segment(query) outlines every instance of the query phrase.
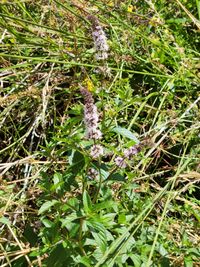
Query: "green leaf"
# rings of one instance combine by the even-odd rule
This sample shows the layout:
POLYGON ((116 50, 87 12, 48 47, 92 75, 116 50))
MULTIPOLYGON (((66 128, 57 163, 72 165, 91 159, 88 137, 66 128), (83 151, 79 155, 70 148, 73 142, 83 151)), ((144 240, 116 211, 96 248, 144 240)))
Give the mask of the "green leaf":
POLYGON ((0 218, 0 223, 2 223, 6 225, 10 225, 10 223, 9 219, 3 216, 3 217, 0 218))
POLYGON ((47 219, 41 219, 42 222, 46 228, 51 228, 54 224, 54 223, 47 219))
POLYGON ((123 214, 119 214, 118 219, 118 223, 121 224, 125 224, 126 222, 126 218, 125 214, 121 213, 123 214))
POLYGON ((87 256, 84 256, 79 259, 79 263, 81 263, 85 266, 87 267, 91 267, 91 263, 87 256))
POLYGON ((53 201, 48 201, 43 204, 40 208, 38 212, 39 215, 50 209, 51 207, 58 203, 58 201, 56 200, 51 200, 53 201))
POLYGON ((193 267, 193 261, 191 256, 188 256, 184 258, 184 266, 187 267, 193 267))
POLYGON ((114 132, 120 134, 125 137, 132 140, 137 144, 140 143, 140 142, 133 133, 129 130, 125 128, 119 127, 115 127, 113 130, 114 132))
POLYGON ((65 266, 64 263, 66 263, 70 264, 70 254, 68 250, 63 247, 63 244, 58 244, 52 251, 49 256, 46 262, 47 265, 45 266, 57 267, 61 267, 65 266))
POLYGON ((111 180, 118 181, 125 181, 125 177, 123 176, 119 173, 113 173, 111 176, 110 174, 109 181, 111 180))
POLYGON ((130 257, 133 262, 135 267, 140 267, 141 265, 141 260, 139 255, 132 254, 131 256, 130 254, 130 257))
POLYGON ((78 231, 79 233, 80 225, 79 223, 73 223, 72 222, 70 231, 69 235, 72 239, 73 238, 77 237, 78 231))
POLYGON ((92 210, 92 203, 89 195, 86 190, 85 192, 84 190, 83 197, 83 203, 84 209, 86 213, 90 213, 92 210))
POLYGON ((80 219, 80 218, 77 213, 78 212, 74 212, 70 214, 69 215, 62 219, 61 217, 60 221, 62 222, 62 227, 66 227, 69 231, 71 231, 72 223, 73 222, 78 219, 80 219))
POLYGON ((61 173, 56 172, 53 177, 53 180, 54 186, 52 186, 51 190, 54 191, 58 192, 61 188, 61 186, 63 183, 63 177, 61 173))
POLYGON ((83 168, 85 164, 85 160, 83 154, 82 155, 79 151, 75 151, 73 154, 72 159, 72 166, 71 166, 73 174, 75 175, 83 168))
POLYGON ((161 260, 160 265, 162 267, 170 267, 171 266, 170 263, 169 259, 167 257, 163 257, 161 260))
POLYGON ((98 232, 98 233, 93 230, 91 230, 91 233, 94 238, 96 242, 97 247, 98 246, 102 253, 104 253, 106 251, 107 247, 107 243, 106 236, 105 232, 98 232))
POLYGON ((164 257, 166 257, 168 254, 167 250, 164 248, 163 244, 159 243, 158 246, 158 252, 164 257))
POLYGON ((37 243, 38 237, 38 236, 34 231, 32 227, 28 224, 28 225, 25 226, 24 234, 23 234, 26 239, 30 244, 32 246, 33 246, 37 243))
POLYGON ((86 222, 89 228, 92 235, 96 242, 96 244, 103 253, 106 251, 107 247, 107 239, 106 230, 104 226, 100 223, 96 221, 91 220, 86 222))
POLYGON ((98 203, 94 205, 94 209, 96 212, 101 210, 106 209, 112 208, 115 203, 111 200, 108 200, 104 201, 100 203, 98 203))

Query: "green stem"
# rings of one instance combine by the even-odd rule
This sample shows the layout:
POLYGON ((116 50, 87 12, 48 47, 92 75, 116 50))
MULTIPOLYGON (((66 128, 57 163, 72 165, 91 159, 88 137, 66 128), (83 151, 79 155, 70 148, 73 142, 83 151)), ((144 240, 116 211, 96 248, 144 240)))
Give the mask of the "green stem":
POLYGON ((100 169, 100 159, 99 161, 99 167, 98 165, 99 173, 99 182, 98 187, 96 191, 96 193, 93 200, 93 203, 96 203, 101 187, 102 183, 102 175, 100 169))

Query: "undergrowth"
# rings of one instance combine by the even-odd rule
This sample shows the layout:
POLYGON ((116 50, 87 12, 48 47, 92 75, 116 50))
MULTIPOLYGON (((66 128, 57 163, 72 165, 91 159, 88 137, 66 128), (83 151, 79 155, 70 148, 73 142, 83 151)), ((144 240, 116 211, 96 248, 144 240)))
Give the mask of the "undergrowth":
POLYGON ((68 1, 64 0, 34 1, 1 1, 0 12, 0 180, 0 266, 47 266, 51 267, 78 266, 112 267, 129 266, 142 267, 155 266, 199 266, 200 252, 199 224, 200 220, 200 193, 199 189, 200 175, 200 159, 199 67, 199 58, 200 0, 148 1, 68 1))

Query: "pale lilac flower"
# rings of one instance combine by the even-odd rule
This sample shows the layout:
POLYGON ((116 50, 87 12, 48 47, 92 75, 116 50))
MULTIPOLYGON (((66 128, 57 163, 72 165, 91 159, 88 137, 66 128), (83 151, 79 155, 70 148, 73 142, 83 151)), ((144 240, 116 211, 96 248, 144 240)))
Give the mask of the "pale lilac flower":
POLYGON ((86 138, 89 139, 94 139, 96 140, 101 139, 102 135, 101 131, 99 129, 93 128, 88 128, 86 134, 86 138))
POLYGON ((137 148, 135 147, 137 146, 133 146, 129 148, 124 150, 124 155, 127 159, 131 159, 133 155, 137 154, 138 152, 137 148))
POLYGON ((102 133, 101 132, 98 128, 99 114, 98 116, 97 108, 94 103, 94 100, 91 93, 87 89, 83 88, 80 89, 81 93, 84 97, 85 102, 84 109, 84 121, 86 128, 86 138, 91 139, 97 140, 101 138, 102 137, 102 133))
POLYGON ((98 171, 97 170, 93 168, 89 168, 87 173, 90 179, 95 179, 98 175, 98 171))
POLYGON ((115 162, 117 166, 122 168, 126 168, 127 164, 126 165, 126 160, 131 160, 131 159, 134 155, 138 153, 138 148, 137 146, 133 146, 129 148, 124 150, 123 153, 123 157, 121 157, 119 156, 115 158, 115 162))
POLYGON ((114 159, 116 160, 114 160, 117 166, 122 168, 126 168, 127 164, 126 165, 125 159, 119 156, 114 159))
POLYGON ((107 43, 107 39, 105 34, 102 28, 99 23, 98 19, 96 17, 92 16, 88 16, 88 18, 92 23, 92 35, 95 47, 96 53, 97 54, 95 56, 97 60, 104 60, 108 58, 108 53, 109 47, 107 43))
POLYGON ((92 146, 90 152, 91 157, 94 159, 96 159, 103 155, 103 151, 104 153, 103 148, 101 145, 97 144, 96 144, 92 146))

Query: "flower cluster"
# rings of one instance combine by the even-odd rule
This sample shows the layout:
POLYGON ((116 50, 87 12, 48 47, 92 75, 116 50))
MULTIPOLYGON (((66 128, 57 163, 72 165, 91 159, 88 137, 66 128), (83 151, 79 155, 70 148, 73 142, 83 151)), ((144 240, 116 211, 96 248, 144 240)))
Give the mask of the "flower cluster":
POLYGON ((94 144, 96 145, 93 145, 91 149, 90 154, 92 158, 96 159, 100 156, 102 156, 104 151, 102 146, 98 144, 94 144))
POLYGON ((88 174, 87 172, 89 178, 94 180, 94 178, 95 180, 98 175, 98 171, 97 170, 93 168, 89 168, 88 170, 88 174))
POLYGON ((97 140, 101 138, 102 137, 102 133, 101 132, 98 128, 98 124, 99 118, 97 110, 97 107, 95 106, 93 97, 91 93, 87 89, 83 88, 80 89, 82 95, 83 95, 85 103, 84 108, 84 120, 86 128, 86 135, 87 139, 92 139, 97 140))
POLYGON ((94 42, 96 52, 96 56, 95 54, 97 60, 106 60, 108 57, 108 53, 109 47, 107 43, 107 39, 105 34, 102 28, 99 23, 98 19, 95 17, 91 15, 89 17, 88 15, 88 20, 90 20, 92 24, 92 35, 94 42))
POLYGON ((115 158, 115 162, 118 167, 122 168, 126 168, 127 165, 125 161, 125 158, 119 156, 115 158))
POLYGON ((138 153, 138 148, 137 150, 136 146, 132 146, 129 148, 124 150, 124 156, 128 159, 130 160, 134 155, 138 153))
MULTIPOLYGON (((91 93, 87 89, 83 88, 80 89, 82 95, 83 95, 85 103, 84 108, 84 121, 86 128, 86 138, 88 139, 97 140, 101 138, 102 136, 102 134, 98 127, 99 115, 98 117, 97 107, 95 106, 93 97, 91 93)), ((98 144, 94 144, 91 148, 90 154, 92 158, 96 159, 97 158, 102 155, 103 155, 103 148, 102 146, 98 144)))
POLYGON ((118 167, 122 168, 126 168, 127 164, 126 165, 126 160, 130 160, 134 155, 138 153, 138 149, 137 146, 132 146, 129 148, 124 150, 123 153, 123 157, 119 156, 115 158, 115 162, 118 167))

